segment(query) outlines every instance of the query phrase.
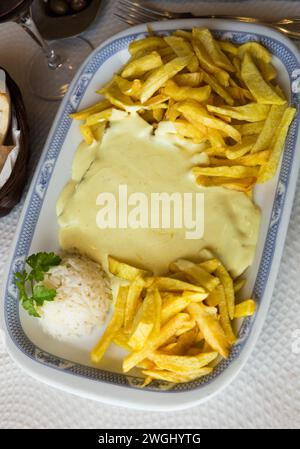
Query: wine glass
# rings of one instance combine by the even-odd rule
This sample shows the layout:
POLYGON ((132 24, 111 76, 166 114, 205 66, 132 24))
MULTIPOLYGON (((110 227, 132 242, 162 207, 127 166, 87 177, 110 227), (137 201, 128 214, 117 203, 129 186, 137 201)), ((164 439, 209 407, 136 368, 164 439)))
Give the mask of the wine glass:
POLYGON ((56 41, 46 42, 40 34, 32 18, 30 10, 30 6, 33 0, 0 0, 0 23, 13 20, 23 28, 38 45, 37 50, 30 62, 30 66, 28 72, 28 80, 30 88, 33 94, 40 98, 48 100, 60 100, 65 94, 72 79, 78 68, 93 48, 91 44, 85 39, 78 37, 67 38, 56 41))

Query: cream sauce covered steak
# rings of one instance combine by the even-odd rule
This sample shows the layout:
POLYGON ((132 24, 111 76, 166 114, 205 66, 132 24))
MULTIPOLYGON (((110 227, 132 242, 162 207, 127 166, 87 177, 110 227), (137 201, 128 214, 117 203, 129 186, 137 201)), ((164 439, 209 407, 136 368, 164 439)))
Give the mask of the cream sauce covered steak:
POLYGON ((133 264, 150 269, 156 274, 168 272, 168 264, 178 258, 195 259, 202 248, 207 247, 216 253, 233 275, 238 275, 250 265, 254 256, 259 227, 260 211, 244 193, 220 187, 199 187, 189 172, 193 165, 190 153, 174 144, 167 136, 155 136, 151 126, 135 113, 112 121, 101 142, 88 147, 85 143, 81 143, 75 155, 72 170, 72 180, 66 185, 57 203, 60 231, 60 243, 63 249, 76 248, 107 267, 107 254, 125 260, 133 264), (135 192, 143 192, 149 199, 152 192, 204 193, 204 236, 199 239, 185 239, 187 229, 152 229, 151 227, 143 229, 101 229, 97 226, 96 217, 99 210, 96 200, 101 191, 115 193, 118 205, 119 185, 128 185, 128 195, 135 192))

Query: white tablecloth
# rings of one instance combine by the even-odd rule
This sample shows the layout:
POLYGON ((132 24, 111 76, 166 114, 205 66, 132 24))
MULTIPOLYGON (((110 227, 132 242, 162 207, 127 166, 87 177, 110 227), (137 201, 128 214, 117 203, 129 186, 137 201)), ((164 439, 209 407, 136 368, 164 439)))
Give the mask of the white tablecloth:
MULTIPOLYGON (((169 428, 173 429, 204 428, 246 428, 250 427, 295 428, 300 426, 300 342, 296 340, 300 332, 300 181, 298 187, 281 265, 269 313, 257 345, 244 368, 234 382, 216 397, 202 405, 184 412, 164 413, 143 412, 108 406, 61 392, 40 383, 24 374, 6 354, 4 346, 0 341, 0 428, 169 428)), ((28 112, 31 133, 32 171, 38 158, 57 108, 58 104, 36 100, 29 93, 25 75, 30 57, 35 48, 29 37, 15 23, 0 24, 0 65, 6 68, 18 83, 23 93, 28 112)), ((178 10, 193 10, 202 13, 249 15, 272 18, 300 15, 300 1, 237 1, 233 2, 219 1, 170 1, 148 1, 178 10)), ((101 14, 85 36, 96 45, 125 26, 112 15, 118 0, 103 0, 105 4, 101 14)), ((7 260, 10 246, 22 206, 22 202, 9 216, 0 219, 0 285, 7 260)))

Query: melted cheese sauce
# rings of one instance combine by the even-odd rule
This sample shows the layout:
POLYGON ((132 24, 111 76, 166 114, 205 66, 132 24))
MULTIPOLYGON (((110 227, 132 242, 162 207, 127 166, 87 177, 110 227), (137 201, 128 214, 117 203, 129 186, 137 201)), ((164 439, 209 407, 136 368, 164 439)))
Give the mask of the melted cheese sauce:
POLYGON ((250 199, 243 193, 219 187, 199 187, 189 172, 193 165, 190 154, 185 150, 177 146, 165 136, 154 136, 152 127, 137 115, 132 114, 114 121, 106 131, 100 144, 96 144, 89 147, 83 142, 78 148, 73 161, 71 181, 65 186, 57 203, 60 231, 59 235, 61 247, 66 250, 75 248, 91 257, 107 268, 107 256, 111 255, 140 267, 150 269, 156 274, 166 273, 171 262, 179 258, 197 259, 200 250, 205 247, 209 248, 219 257, 234 276, 239 275, 252 263, 259 230, 260 212, 250 199), (99 207, 95 203, 100 192, 113 192, 118 199, 118 189, 120 184, 128 184, 128 194, 135 192, 143 192, 149 197, 152 192, 204 193, 204 237, 197 240, 190 240, 185 238, 186 229, 130 229, 100 229, 96 223, 96 217, 99 207))

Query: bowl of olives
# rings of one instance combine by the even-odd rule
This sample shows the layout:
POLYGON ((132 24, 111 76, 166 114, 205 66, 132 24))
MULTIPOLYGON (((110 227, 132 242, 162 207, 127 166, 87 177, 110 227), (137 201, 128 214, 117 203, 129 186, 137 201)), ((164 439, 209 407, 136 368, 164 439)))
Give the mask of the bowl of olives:
POLYGON ((33 18, 43 38, 50 40, 53 39, 63 38, 80 34, 82 32, 92 23, 96 16, 102 3, 101 0, 38 0, 32 3, 32 12, 33 18))

